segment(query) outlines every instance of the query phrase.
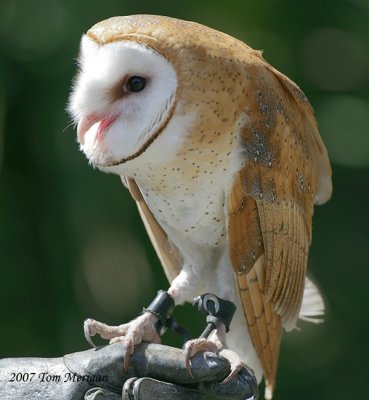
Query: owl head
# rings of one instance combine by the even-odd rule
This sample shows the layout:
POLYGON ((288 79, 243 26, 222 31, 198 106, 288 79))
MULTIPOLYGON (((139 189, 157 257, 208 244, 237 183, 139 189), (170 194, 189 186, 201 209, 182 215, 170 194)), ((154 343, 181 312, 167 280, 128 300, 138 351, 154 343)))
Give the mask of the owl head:
POLYGON ((97 25, 82 37, 79 61, 79 69, 70 98, 69 110, 74 120, 78 125, 78 139, 81 149, 93 165, 101 166, 117 165, 139 156, 161 132, 166 126, 175 106, 178 84, 177 74, 172 64, 151 41, 149 36, 141 38, 132 33, 125 35, 125 27, 130 25, 123 19, 114 19, 97 25), (107 34, 106 30, 112 24, 120 35, 107 34))
POLYGON ((93 165, 111 172, 118 167, 141 156, 163 132, 173 129, 181 133, 181 127, 189 124, 191 119, 206 126, 208 130, 228 129, 237 108, 243 105, 241 99, 247 99, 242 95, 241 78, 242 60, 258 59, 259 54, 243 43, 227 35, 196 23, 158 16, 138 15, 125 17, 115 17, 96 24, 82 38, 78 63, 79 71, 75 79, 68 109, 78 128, 78 139, 81 149, 93 165))

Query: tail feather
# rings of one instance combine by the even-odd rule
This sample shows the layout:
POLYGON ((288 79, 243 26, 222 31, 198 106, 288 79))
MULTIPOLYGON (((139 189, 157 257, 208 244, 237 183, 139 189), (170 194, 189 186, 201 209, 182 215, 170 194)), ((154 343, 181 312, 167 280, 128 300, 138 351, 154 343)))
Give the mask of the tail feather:
POLYGON ((316 324, 323 323, 324 319, 320 317, 324 317, 325 307, 324 302, 322 297, 317 287, 310 279, 306 277, 305 282, 305 286, 303 298, 299 316, 299 319, 307 321, 316 324))

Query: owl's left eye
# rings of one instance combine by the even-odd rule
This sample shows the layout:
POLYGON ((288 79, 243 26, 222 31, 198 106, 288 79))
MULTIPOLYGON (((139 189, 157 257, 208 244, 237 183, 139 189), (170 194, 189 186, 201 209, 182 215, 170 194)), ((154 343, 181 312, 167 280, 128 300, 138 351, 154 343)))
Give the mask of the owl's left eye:
POLYGON ((138 76, 133 76, 129 78, 126 83, 126 89, 130 92, 139 92, 143 90, 145 88, 146 84, 146 79, 142 77, 138 76))

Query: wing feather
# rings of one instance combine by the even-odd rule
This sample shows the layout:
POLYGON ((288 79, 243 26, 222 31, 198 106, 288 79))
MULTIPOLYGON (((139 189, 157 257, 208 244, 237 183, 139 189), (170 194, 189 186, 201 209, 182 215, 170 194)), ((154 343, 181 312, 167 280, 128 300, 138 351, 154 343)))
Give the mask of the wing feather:
POLYGON ((280 344, 281 326, 288 330, 295 328, 301 305, 304 290, 308 251, 311 240, 311 227, 314 202, 320 203, 329 199, 331 191, 331 169, 325 148, 319 134, 311 107, 301 90, 292 82, 261 59, 248 67, 248 88, 249 98, 246 123, 239 136, 244 153, 243 167, 236 175, 228 198, 228 234, 230 258, 237 277, 237 282, 250 334, 264 372, 270 397, 274 388, 280 344))
POLYGON ((272 309, 271 304, 267 302, 264 292, 265 274, 264 256, 260 256, 255 264, 254 268, 248 273, 241 272, 237 274, 237 282, 241 299, 243 304, 245 317, 255 348, 260 360, 266 379, 266 385, 271 393, 275 384, 275 371, 277 366, 281 335, 280 318, 272 309))

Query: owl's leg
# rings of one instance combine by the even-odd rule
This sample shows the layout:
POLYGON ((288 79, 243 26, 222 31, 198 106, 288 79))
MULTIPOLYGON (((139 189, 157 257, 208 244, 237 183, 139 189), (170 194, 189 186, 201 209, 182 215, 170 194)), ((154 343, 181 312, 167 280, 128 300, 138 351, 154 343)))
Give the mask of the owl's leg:
POLYGON ((134 351, 134 347, 142 342, 161 343, 159 333, 165 325, 175 306, 174 300, 167 292, 159 291, 157 295, 150 305, 145 309, 141 315, 128 323, 117 326, 109 326, 103 323, 90 319, 86 320, 84 326, 85 337, 90 344, 94 346, 91 337, 97 334, 106 339, 110 339, 110 343, 122 341, 124 345, 124 366, 127 371, 129 364, 129 357, 134 351))
POLYGON ((182 303, 185 299, 192 295, 194 289, 188 283, 191 273, 191 266, 184 266, 180 273, 173 282, 167 292, 159 291, 157 296, 147 308, 145 308, 142 314, 128 323, 117 326, 109 326, 103 323, 90 319, 86 320, 84 324, 85 337, 90 344, 94 346, 91 337, 98 333, 103 339, 110 339, 110 343, 114 343, 120 341, 124 343, 124 367, 126 371, 129 366, 129 357, 134 351, 135 346, 142 342, 161 343, 159 333, 166 324, 167 319, 171 314, 176 304, 182 303))
POLYGON ((226 342, 226 332, 229 331, 231 322, 236 309, 235 304, 231 301, 222 299, 210 293, 207 293, 194 299, 193 305, 203 314, 207 316, 206 320, 208 324, 206 328, 199 338, 187 342, 184 347, 187 370, 191 371, 191 358, 199 352, 206 351, 210 351, 223 356, 230 362, 230 373, 222 383, 227 383, 233 379, 240 371, 246 367, 242 360, 234 351, 227 349, 226 342))
POLYGON ((227 383, 237 376, 237 375, 242 369, 247 368, 241 358, 233 351, 226 348, 226 343, 225 338, 226 328, 224 324, 220 323, 218 327, 212 331, 208 338, 200 338, 187 341, 184 347, 184 351, 186 366, 188 371, 192 376, 191 367, 191 360, 197 353, 209 351, 222 356, 228 360, 230 364, 230 374, 224 379, 222 383, 227 383))
POLYGON ((167 318, 172 312, 175 305, 181 303, 195 295, 195 289, 187 283, 194 280, 191 274, 191 266, 185 265, 180 273, 173 282, 167 292, 159 291, 157 296, 141 315, 128 323, 117 326, 110 326, 92 319, 87 319, 84 324, 84 332, 87 340, 94 348, 95 346, 90 337, 98 334, 105 339, 110 339, 110 344, 121 340, 124 344, 124 366, 127 371, 129 364, 129 357, 134 351, 134 347, 142 342, 161 343, 158 331, 164 325, 167 318))

